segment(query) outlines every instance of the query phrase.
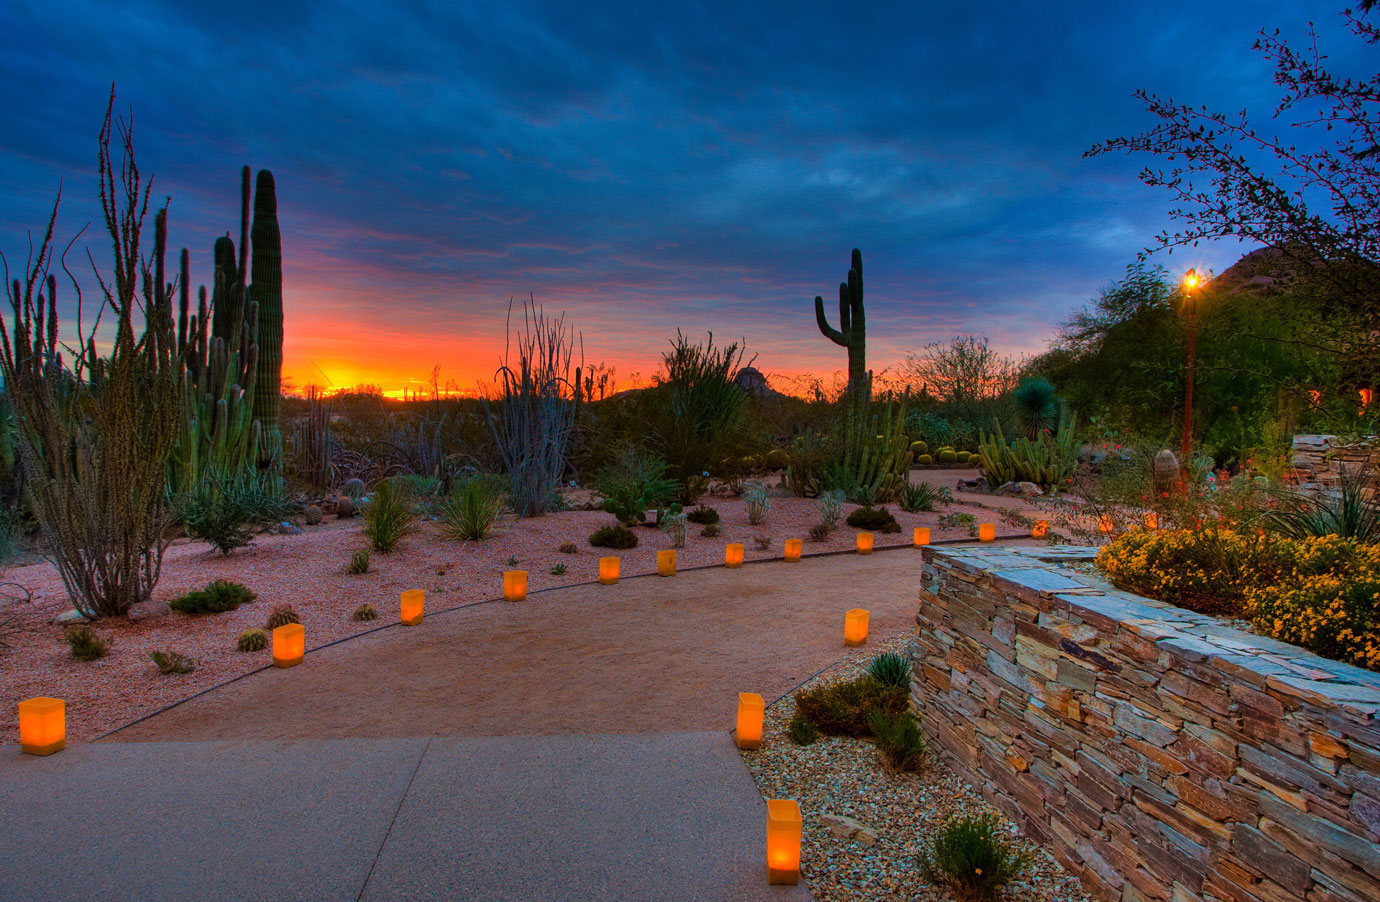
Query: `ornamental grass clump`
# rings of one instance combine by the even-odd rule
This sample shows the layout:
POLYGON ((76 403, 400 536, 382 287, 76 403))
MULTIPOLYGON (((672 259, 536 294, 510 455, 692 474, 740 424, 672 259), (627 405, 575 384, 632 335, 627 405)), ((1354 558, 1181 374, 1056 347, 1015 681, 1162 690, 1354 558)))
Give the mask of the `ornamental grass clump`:
POLYGON ((876 746, 888 771, 895 773, 918 771, 923 763, 925 755, 925 740, 918 720, 908 711, 893 716, 882 710, 873 710, 869 716, 869 726, 876 746))
POLYGON ((370 570, 371 554, 368 549, 360 549, 353 552, 350 559, 345 566, 345 572, 350 575, 361 575, 366 573, 370 570))
POLYGON ((1030 863, 1030 854, 1017 850, 999 831, 999 824, 992 815, 979 817, 952 819, 939 829, 929 850, 920 856, 921 873, 927 881, 946 887, 957 902, 993 902, 1006 884, 1023 872, 1030 863))
POLYGON ((162 675, 179 675, 192 672, 195 668, 195 661, 188 655, 170 649, 165 650, 155 650, 150 653, 150 657, 156 667, 162 675))
POLYGON ((923 481, 917 484, 908 484, 901 488, 897 496, 898 506, 907 513, 914 513, 933 510, 936 504, 946 501, 947 490, 937 489, 928 482, 923 481))
POLYGON ((243 604, 252 602, 256 597, 255 593, 241 584, 230 580, 218 579, 208 584, 202 589, 187 593, 169 602, 169 606, 172 610, 189 614, 219 613, 232 610, 243 604))
POLYGON ((505 491, 503 485, 492 476, 476 475, 461 481, 454 489, 438 506, 437 513, 448 536, 457 541, 479 541, 488 537, 505 504, 505 491))
POLYGON ((64 639, 68 645, 72 657, 81 661, 93 661, 105 657, 109 651, 110 641, 87 624, 80 624, 65 628, 63 634, 64 639))
POLYGON ((363 511, 364 533, 373 551, 381 553, 390 553, 413 528, 415 517, 411 496, 402 484, 393 479, 387 479, 377 485, 370 501, 363 511))
POLYGON ((819 738, 819 731, 813 721, 801 713, 796 713, 788 725, 785 734, 792 743, 798 746, 808 746, 814 744, 819 738))

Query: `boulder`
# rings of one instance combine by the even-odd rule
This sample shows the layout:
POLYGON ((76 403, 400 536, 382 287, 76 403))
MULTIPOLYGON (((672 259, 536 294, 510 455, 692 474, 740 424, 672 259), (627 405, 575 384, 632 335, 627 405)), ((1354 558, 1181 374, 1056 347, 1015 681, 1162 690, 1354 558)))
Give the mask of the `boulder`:
POLYGON ((151 600, 132 605, 128 610, 126 615, 129 620, 135 622, 151 619, 167 615, 171 610, 167 602, 151 600))
POLYGON ((864 846, 871 846, 877 842, 878 837, 876 832, 850 817, 825 813, 821 815, 821 821, 835 835, 841 838, 853 840, 864 846))
POLYGON ((1034 497, 1043 495, 1044 491, 1040 486, 1032 482, 1023 481, 1017 484, 1017 489, 1020 495, 1027 497, 1034 497))
POLYGON ((276 534, 281 535, 298 535, 302 532, 301 528, 289 522, 285 521, 274 526, 271 531, 276 534))
POLYGON ((1006 495, 1016 495, 1021 494, 1017 482, 1007 482, 1000 485, 996 491, 997 494, 1006 495))
POLYGON ((75 609, 71 609, 57 615, 54 619, 54 623, 68 623, 82 621, 86 619, 84 615, 75 609))

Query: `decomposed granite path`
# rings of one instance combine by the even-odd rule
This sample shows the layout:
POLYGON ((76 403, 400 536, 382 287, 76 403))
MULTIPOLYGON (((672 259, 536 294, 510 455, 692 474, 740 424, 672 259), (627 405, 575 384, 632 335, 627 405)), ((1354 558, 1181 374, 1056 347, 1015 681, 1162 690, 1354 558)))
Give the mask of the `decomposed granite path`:
POLYGON ((866 556, 846 555, 624 580, 616 586, 582 585, 430 615, 417 627, 397 626, 311 652, 299 667, 259 671, 92 743, 41 759, 19 755, 15 745, 0 755, 0 899, 192 900, 307 899, 589 900, 808 900, 806 888, 767 886, 763 856, 765 807, 728 734, 738 691, 757 691, 770 701, 841 657, 843 612, 868 607, 875 635, 911 629, 920 575, 920 554, 901 548, 866 556))

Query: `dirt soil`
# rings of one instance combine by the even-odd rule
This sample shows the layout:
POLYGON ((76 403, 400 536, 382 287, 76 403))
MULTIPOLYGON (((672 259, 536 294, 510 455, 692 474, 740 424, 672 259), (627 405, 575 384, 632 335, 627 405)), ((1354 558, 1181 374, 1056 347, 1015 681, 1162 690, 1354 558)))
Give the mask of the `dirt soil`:
POLYGON ((845 610, 860 606, 871 610, 871 634, 877 638, 912 632, 920 579, 921 553, 910 548, 850 555, 684 572, 668 579, 651 576, 622 580, 617 586, 583 585, 532 594, 523 603, 489 602, 430 616, 418 627, 395 626, 309 653, 300 666, 257 672, 113 734, 111 741, 201 741, 205 740, 657 732, 731 729, 738 692, 757 691, 769 702, 845 655, 842 631, 845 610))

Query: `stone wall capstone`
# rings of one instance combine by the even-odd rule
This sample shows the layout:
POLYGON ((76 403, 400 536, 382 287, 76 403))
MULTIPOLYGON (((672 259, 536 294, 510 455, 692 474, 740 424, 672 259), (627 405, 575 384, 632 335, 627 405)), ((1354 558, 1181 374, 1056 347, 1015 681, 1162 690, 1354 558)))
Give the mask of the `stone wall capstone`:
POLYGON ((1376 902, 1380 896, 1380 674, 1320 658, 1288 644, 1232 629, 1219 620, 1116 590, 1092 576, 1054 565, 1091 556, 1089 548, 933 547, 925 548, 912 691, 931 741, 994 804, 1077 873, 1095 898, 1121 902, 1209 900, 1220 902, 1376 902))

